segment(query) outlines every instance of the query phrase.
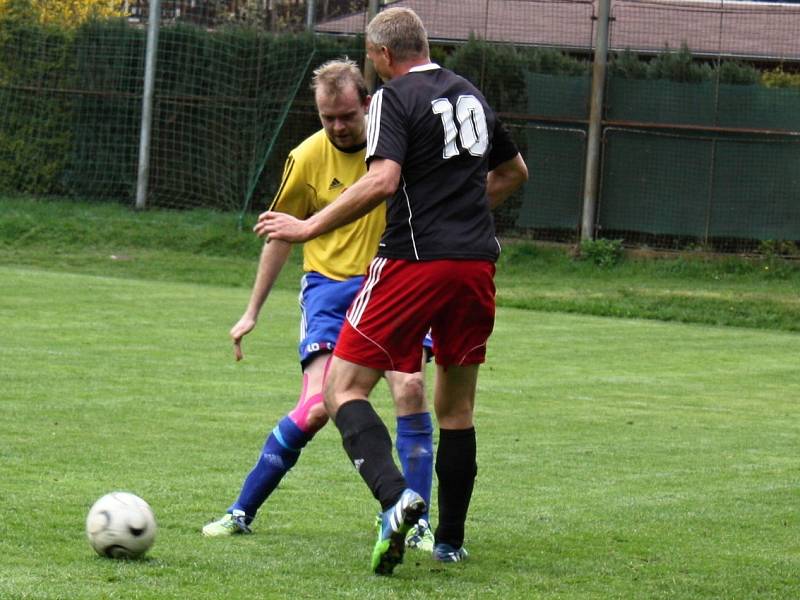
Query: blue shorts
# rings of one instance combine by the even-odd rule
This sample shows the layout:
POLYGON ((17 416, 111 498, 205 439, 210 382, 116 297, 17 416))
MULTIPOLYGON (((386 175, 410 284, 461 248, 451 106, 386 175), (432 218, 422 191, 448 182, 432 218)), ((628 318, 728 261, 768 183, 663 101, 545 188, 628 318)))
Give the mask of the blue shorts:
MULTIPOLYGON (((305 366, 315 355, 333 351, 347 311, 364 280, 364 276, 356 276, 343 281, 333 280, 315 272, 308 272, 302 277, 299 301, 301 310, 300 339, 298 348, 301 367, 305 366)), ((427 357, 432 356, 432 340, 428 332, 423 342, 427 357)))

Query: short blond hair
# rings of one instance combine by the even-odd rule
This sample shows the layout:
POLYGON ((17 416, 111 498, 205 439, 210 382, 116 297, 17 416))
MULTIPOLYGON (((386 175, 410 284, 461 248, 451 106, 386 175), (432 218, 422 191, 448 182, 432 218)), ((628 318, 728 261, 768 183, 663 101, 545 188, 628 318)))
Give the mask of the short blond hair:
POLYGON ((429 48, 427 32, 420 18, 413 10, 403 7, 392 7, 381 12, 374 17, 366 28, 366 41, 377 47, 385 46, 399 62, 423 56, 429 56, 429 48))
POLYGON ((360 99, 363 103, 369 95, 364 78, 357 64, 352 59, 344 58, 329 60, 314 70, 311 84, 311 88, 315 93, 319 89, 329 95, 336 96, 346 89, 349 85, 353 85, 358 93, 360 99))

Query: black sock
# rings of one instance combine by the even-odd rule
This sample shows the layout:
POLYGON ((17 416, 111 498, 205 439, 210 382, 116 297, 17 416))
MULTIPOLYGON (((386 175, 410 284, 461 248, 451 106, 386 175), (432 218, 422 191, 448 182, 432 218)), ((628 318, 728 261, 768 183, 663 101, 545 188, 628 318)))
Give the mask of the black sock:
POLYGON ((335 423, 342 436, 344 449, 375 497, 380 502, 382 510, 386 510, 396 502, 406 487, 406 482, 393 460, 391 438, 385 425, 367 400, 353 400, 342 405, 337 412, 335 423))
POLYGON ((476 439, 474 427, 463 430, 449 430, 441 429, 436 459, 436 471, 438 482, 438 498, 439 522, 435 532, 436 543, 445 543, 457 548, 463 547, 465 523, 477 472, 476 455, 476 439))

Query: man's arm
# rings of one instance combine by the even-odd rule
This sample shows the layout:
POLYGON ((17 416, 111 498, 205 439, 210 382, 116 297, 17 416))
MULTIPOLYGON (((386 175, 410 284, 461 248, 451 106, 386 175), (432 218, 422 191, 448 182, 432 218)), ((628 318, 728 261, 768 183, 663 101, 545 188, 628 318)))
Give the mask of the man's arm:
POLYGON ((262 249, 257 272, 246 311, 230 331, 230 335, 234 343, 234 354, 237 361, 242 360, 241 339, 255 327, 260 311, 274 283, 286 262, 290 253, 292 244, 277 240, 270 243, 265 243, 262 249))
POLYGON ((528 172, 526 164, 518 152, 515 157, 498 165, 487 174, 487 194, 489 198, 490 208, 494 209, 504 201, 528 179, 528 172))
POLYGON ((374 159, 370 164, 369 171, 360 179, 343 193, 335 201, 305 220, 299 220, 284 213, 268 211, 260 214, 254 230, 259 236, 267 236, 271 239, 292 242, 305 242, 355 220, 368 213, 396 191, 400 181, 401 165, 389 159, 374 159))

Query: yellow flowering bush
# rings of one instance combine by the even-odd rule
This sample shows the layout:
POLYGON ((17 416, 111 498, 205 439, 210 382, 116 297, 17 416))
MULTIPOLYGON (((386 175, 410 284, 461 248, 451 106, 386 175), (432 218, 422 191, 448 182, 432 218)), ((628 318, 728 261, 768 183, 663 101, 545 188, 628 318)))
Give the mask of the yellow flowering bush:
POLYGON ((0 0, 0 16, 7 11, 18 11, 23 10, 43 24, 56 25, 68 27, 76 27, 93 17, 102 18, 118 17, 125 16, 122 0, 0 0))
POLYGON ((782 67, 779 66, 773 69, 762 73, 761 80, 763 85, 770 88, 800 88, 800 73, 785 72, 782 67))

